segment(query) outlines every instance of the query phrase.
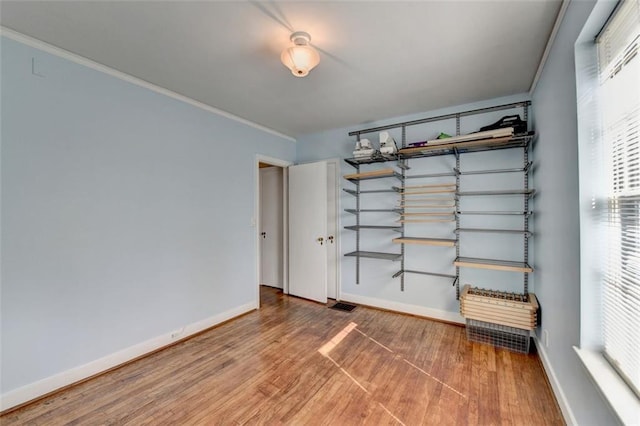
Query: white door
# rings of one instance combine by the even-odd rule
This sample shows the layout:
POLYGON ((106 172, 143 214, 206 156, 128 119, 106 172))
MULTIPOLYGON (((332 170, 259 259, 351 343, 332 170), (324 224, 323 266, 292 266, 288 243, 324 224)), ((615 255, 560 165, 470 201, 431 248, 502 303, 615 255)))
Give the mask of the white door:
POLYGON ((327 301, 327 247, 326 243, 327 233, 327 162, 318 162, 289 167, 289 294, 324 303, 327 301))
POLYGON ((273 166, 259 169, 260 177, 260 250, 261 267, 260 284, 279 288, 283 288, 282 260, 283 248, 283 187, 282 183, 283 177, 282 168, 273 166))

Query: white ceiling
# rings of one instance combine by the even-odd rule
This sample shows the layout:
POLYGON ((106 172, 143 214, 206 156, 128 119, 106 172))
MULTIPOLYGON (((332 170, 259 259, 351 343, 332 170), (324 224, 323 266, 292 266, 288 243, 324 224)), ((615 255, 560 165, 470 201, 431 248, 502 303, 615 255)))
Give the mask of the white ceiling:
POLYGON ((0 23, 6 27, 293 137, 308 133, 529 91, 560 6, 561 0, 417 1, 265 1, 146 1, 3 1, 0 7, 0 23), (311 33, 312 44, 320 50, 321 62, 306 78, 295 78, 279 61, 280 52, 289 45, 289 35, 294 29, 311 33))

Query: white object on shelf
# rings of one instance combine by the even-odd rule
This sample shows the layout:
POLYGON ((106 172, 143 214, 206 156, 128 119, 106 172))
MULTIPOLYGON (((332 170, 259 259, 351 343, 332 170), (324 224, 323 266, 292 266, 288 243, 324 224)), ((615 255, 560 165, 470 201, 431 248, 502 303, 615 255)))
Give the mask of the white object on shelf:
POLYGON ((353 156, 356 158, 371 158, 375 151, 372 146, 371 141, 367 139, 363 139, 356 142, 355 151, 354 149, 353 156))
POLYGON ((397 146, 394 138, 390 136, 388 132, 384 131, 379 134, 380 147, 380 151, 382 155, 389 155, 393 154, 397 152, 397 146))

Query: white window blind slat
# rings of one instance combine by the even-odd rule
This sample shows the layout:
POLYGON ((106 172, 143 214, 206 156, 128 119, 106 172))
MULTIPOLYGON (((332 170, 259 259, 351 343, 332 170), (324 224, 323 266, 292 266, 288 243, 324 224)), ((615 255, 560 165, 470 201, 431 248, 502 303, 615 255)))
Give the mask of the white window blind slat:
POLYGON ((603 231, 605 249, 602 258, 602 337, 605 356, 635 392, 640 396, 640 62, 640 0, 626 0, 619 5, 615 13, 602 31, 597 41, 599 79, 600 87, 597 95, 601 119, 602 135, 593 134, 592 143, 603 158, 594 160, 602 162, 601 166, 596 168, 604 185, 596 189, 602 202, 594 202, 594 208, 601 211, 596 214, 603 231))

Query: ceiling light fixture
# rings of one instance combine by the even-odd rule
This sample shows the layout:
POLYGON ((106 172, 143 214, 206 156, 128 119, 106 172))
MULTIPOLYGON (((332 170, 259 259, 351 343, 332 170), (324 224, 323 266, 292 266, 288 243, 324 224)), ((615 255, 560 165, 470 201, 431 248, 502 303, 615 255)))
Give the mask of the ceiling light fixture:
POLYGON ((305 32, 299 31, 291 34, 290 39, 295 45, 284 50, 281 55, 281 60, 284 65, 291 70, 292 74, 297 77, 304 77, 309 74, 309 71, 319 64, 320 58, 318 53, 309 43, 311 39, 310 35, 305 32))

